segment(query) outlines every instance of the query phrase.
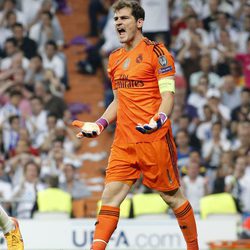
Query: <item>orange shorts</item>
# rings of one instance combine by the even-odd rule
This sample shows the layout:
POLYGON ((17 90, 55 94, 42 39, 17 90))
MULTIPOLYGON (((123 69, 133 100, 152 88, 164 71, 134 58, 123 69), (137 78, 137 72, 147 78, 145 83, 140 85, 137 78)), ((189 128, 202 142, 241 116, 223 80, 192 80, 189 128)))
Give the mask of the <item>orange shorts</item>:
POLYGON ((180 186, 179 178, 179 174, 177 166, 177 157, 175 144, 170 131, 166 134, 166 137, 160 140, 149 143, 147 142, 112 145, 108 165, 106 172, 106 183, 113 181, 126 181, 138 179, 142 175, 144 185, 150 188, 160 191, 170 191, 176 189, 180 186))

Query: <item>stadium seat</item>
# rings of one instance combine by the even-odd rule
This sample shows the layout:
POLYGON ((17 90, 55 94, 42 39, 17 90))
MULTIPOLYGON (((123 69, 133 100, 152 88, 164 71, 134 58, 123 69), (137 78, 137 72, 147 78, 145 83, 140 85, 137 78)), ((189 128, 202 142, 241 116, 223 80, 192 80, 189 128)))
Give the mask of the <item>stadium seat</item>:
POLYGON ((145 215, 148 217, 156 218, 163 217, 168 217, 167 213, 168 207, 167 205, 160 196, 160 195, 156 193, 151 193, 153 194, 135 194, 132 199, 134 216, 136 218, 143 218, 141 217, 145 215))
MULTIPOLYGON (((132 202, 130 198, 125 198, 120 207, 120 218, 129 218, 130 216, 132 202)), ((97 213, 99 213, 101 206, 101 200, 99 200, 97 206, 97 213)))
POLYGON ((231 194, 227 193, 221 193, 217 194, 212 194, 201 198, 200 203, 200 214, 202 219, 206 219, 209 217, 213 216, 218 216, 221 218, 228 215, 233 216, 238 216, 238 214, 235 202, 231 194))

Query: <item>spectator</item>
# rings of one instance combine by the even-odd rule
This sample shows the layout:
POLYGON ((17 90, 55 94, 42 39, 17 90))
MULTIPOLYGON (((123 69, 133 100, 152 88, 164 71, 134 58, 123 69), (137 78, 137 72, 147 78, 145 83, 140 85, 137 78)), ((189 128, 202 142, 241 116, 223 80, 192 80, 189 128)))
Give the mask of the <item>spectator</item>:
POLYGON ((229 34, 227 30, 221 30, 219 33, 219 37, 214 48, 211 52, 213 58, 212 60, 216 66, 216 71, 219 76, 223 76, 228 74, 229 72, 229 62, 233 59, 234 59, 236 52, 236 45, 230 38, 229 34))
POLYGON ((176 134, 179 129, 179 121, 183 111, 183 107, 179 104, 175 104, 173 108, 173 111, 171 115, 171 119, 173 132, 174 137, 176 137, 176 134))
POLYGON ((52 113, 57 115, 57 118, 63 118, 64 112, 67 108, 67 106, 64 100, 60 97, 56 96, 51 93, 50 86, 50 82, 46 81, 42 81, 44 82, 36 82, 35 85, 34 91, 36 96, 37 96, 43 99, 45 111, 46 109, 48 113, 52 113))
POLYGON ((245 85, 245 80, 244 76, 242 72, 242 68, 240 62, 234 59, 229 62, 229 72, 231 76, 232 74, 232 78, 233 77, 237 87, 244 87, 245 85))
POLYGON ((15 115, 20 116, 21 114, 20 110, 19 109, 19 105, 21 101, 22 97, 22 93, 20 91, 12 90, 9 95, 9 102, 8 102, 1 108, 0 113, 0 124, 7 126, 8 126, 8 120, 11 115, 15 115))
POLYGON ((37 51, 37 46, 36 42, 24 34, 24 28, 22 24, 20 23, 16 23, 12 26, 13 34, 13 35, 17 42, 18 46, 23 52, 25 57, 29 59, 36 55, 37 51))
POLYGON ((212 138, 206 141, 204 141, 202 148, 202 155, 207 165, 211 168, 215 170, 220 164, 220 158, 221 156, 223 151, 229 151, 231 146, 229 141, 221 136, 222 128, 222 124, 219 122, 214 122, 212 126, 212 138))
POLYGON ((179 130, 176 135, 177 152, 177 156, 178 162, 177 160, 178 167, 181 173, 181 171, 183 166, 187 165, 189 160, 189 154, 192 150, 191 145, 190 147, 189 140, 190 140, 188 132, 185 130, 179 130))
POLYGON ((144 9, 146 14, 146 18, 143 27, 143 31, 145 36, 154 41, 163 42, 168 48, 170 45, 170 30, 169 9, 169 0, 141 0, 141 5, 144 9), (157 13, 157 15, 154 14, 157 13))
POLYGON ((48 41, 47 41, 45 45, 45 49, 44 53, 41 54, 42 58, 43 64, 44 69, 50 69, 54 71, 56 76, 61 80, 65 76, 66 72, 65 73, 64 63, 62 59, 57 53, 57 48, 58 50, 56 43, 52 40, 48 41))
POLYGON ((183 47, 180 50, 177 55, 177 60, 180 64, 182 68, 183 74, 187 83, 187 94, 189 94, 191 90, 190 88, 190 84, 189 80, 192 73, 198 72, 200 69, 200 57, 201 59, 200 52, 201 52, 199 47, 191 44, 192 43, 185 43, 183 47))
POLYGON ((196 162, 191 160, 188 164, 187 169, 187 173, 182 179, 183 185, 183 189, 185 194, 188 198, 193 208, 195 213, 199 213, 200 209, 200 199, 204 196, 208 194, 208 183, 205 177, 201 176, 200 173, 200 165, 196 162))
POLYGON ((64 150, 70 154, 73 154, 80 148, 81 144, 79 140, 76 137, 73 130, 70 127, 66 126, 62 120, 58 120, 54 131, 54 138, 60 139, 62 141, 64 150))
POLYGON ((53 14, 49 11, 43 11, 41 15, 40 20, 30 28, 29 37, 35 41, 38 45, 38 50, 41 54, 44 48, 44 47, 48 41, 53 40, 57 46, 62 46, 64 42, 63 34, 60 28, 56 27, 53 22, 53 18, 54 18, 53 14))
POLYGON ((219 42, 220 38, 220 32, 223 30, 227 31, 227 32, 229 35, 230 41, 235 42, 237 41, 237 37, 238 33, 235 28, 233 28, 231 23, 230 16, 230 15, 223 10, 223 11, 219 11, 217 14, 216 24, 213 30, 210 31, 210 38, 212 43, 216 44, 219 42))
POLYGON ((0 34, 1 32, 0 42, 1 56, 3 56, 3 54, 2 49, 3 51, 5 40, 13 36, 12 27, 14 23, 16 23, 17 18, 15 12, 11 11, 8 11, 5 16, 7 16, 1 20, 0 21, 0 34))
POLYGON ((45 187, 39 180, 39 166, 34 162, 28 162, 24 167, 24 175, 20 185, 16 186, 13 191, 12 199, 15 199, 17 202, 17 206, 16 211, 18 219, 19 218, 27 219, 32 217, 32 214, 33 210, 36 200, 37 191, 39 191, 45 188, 45 187))
POLYGON ((222 92, 221 101, 223 105, 227 106, 230 110, 232 113, 232 110, 239 106, 241 103, 241 93, 240 95, 241 89, 238 87, 237 87, 233 77, 230 75, 228 75, 223 77, 223 81, 222 92))
POLYGON ((178 51, 183 45, 188 44, 193 44, 193 45, 198 47, 201 50, 209 45, 209 40, 207 32, 203 29, 200 28, 199 25, 198 19, 196 15, 192 15, 187 17, 186 22, 187 28, 180 33, 179 34, 176 39, 175 45, 175 49, 178 51))
POLYGON ((212 115, 212 120, 215 121, 220 121, 224 123, 222 124, 226 124, 230 121, 231 117, 230 113, 230 109, 221 103, 221 95, 220 91, 214 88, 210 88, 212 89, 209 89, 206 96, 207 98, 207 104, 212 111, 213 117, 212 115))
POLYGON ((113 1, 111 0, 91 0, 88 9, 88 15, 90 22, 89 31, 90 32, 86 35, 90 37, 95 37, 99 35, 101 32, 103 27, 106 22, 106 18, 108 13, 108 10, 111 5, 113 1))
POLYGON ((246 166, 246 157, 244 156, 238 156, 236 160, 234 170, 232 174, 227 176, 226 177, 225 182, 226 186, 225 187, 225 191, 231 193, 234 197, 236 200, 237 207, 239 211, 249 213, 250 211, 250 187, 249 185, 250 181, 250 177, 245 174, 246 166))
POLYGON ((236 60, 240 61, 241 64, 243 69, 243 73, 245 78, 245 86, 248 88, 250 88, 250 37, 248 37, 248 39, 246 43, 247 51, 247 53, 240 53, 236 55, 236 60))
POLYGON ((199 109, 203 109, 203 107, 206 103, 207 102, 206 98, 206 94, 208 89, 209 80, 207 75, 202 75, 199 80, 197 87, 195 87, 188 97, 187 100, 187 104, 193 106, 196 110, 198 114, 199 109))
POLYGON ((44 71, 42 58, 39 54, 35 54, 31 59, 25 75, 24 82, 29 89, 30 89, 33 93, 34 89, 35 82, 44 80, 44 71))
POLYGON ((10 204, 11 198, 10 200, 11 196, 12 188, 10 179, 7 173, 6 172, 5 162, 2 160, 0 160, 0 197, 3 201, 1 203, 5 210, 11 212, 11 202, 10 204))
POLYGON ((207 75, 209 80, 209 87, 219 88, 221 85, 220 78, 217 74, 213 72, 212 67, 211 59, 210 55, 206 54, 202 56, 200 60, 200 71, 195 72, 190 75, 190 83, 191 89, 193 89, 198 85, 200 77, 203 75, 207 75))
POLYGON ((241 104, 232 111, 232 120, 235 121, 243 121, 250 120, 250 90, 246 88, 243 88, 241 92, 241 104))
POLYGON ((20 119, 21 118, 17 115, 14 115, 9 117, 9 124, 10 126, 3 130, 3 139, 4 151, 6 156, 9 157, 13 156, 13 155, 19 139, 19 132, 21 124, 20 119))
POLYGON ((237 130, 237 135, 234 141, 233 142, 232 148, 236 155, 241 156, 239 155, 245 156, 243 155, 247 155, 248 152, 250 147, 250 142, 249 138, 250 134, 250 122, 248 119, 247 121, 243 121, 238 123, 237 130))
MULTIPOLYGON (((250 27, 250 15, 248 15, 244 17, 243 24, 244 25, 240 32, 239 31, 237 42, 237 52, 241 54, 246 54, 247 52, 247 41, 249 37, 250 27)), ((249 7, 247 8, 250 8, 250 4, 249 7)))
POLYGON ((26 117, 26 126, 31 136, 32 144, 35 148, 39 149, 43 143, 44 142, 44 138, 47 131, 47 127, 46 123, 47 119, 47 113, 44 107, 43 101, 40 97, 34 96, 30 99, 32 113, 30 116, 26 117))
POLYGON ((16 7, 16 1, 14 0, 4 0, 2 9, 0 13, 0 20, 4 20, 6 16, 6 15, 9 11, 13 11, 16 15, 17 16, 17 20, 15 21, 22 23, 25 27, 26 23, 27 25, 26 18, 23 12, 19 11, 16 7))
POLYGON ((49 85, 51 93, 55 96, 62 98, 64 97, 65 87, 58 77, 56 75, 54 70, 50 69, 46 69, 43 76, 44 80, 49 82, 49 85))
POLYGON ((73 200, 75 199, 79 199, 89 197, 91 194, 86 184, 85 184, 82 179, 81 181, 77 175, 76 171, 76 167, 71 163, 68 163, 64 164, 63 170, 65 177, 65 181, 60 184, 59 187, 63 190, 71 194, 73 200))
POLYGON ((202 13, 203 17, 203 24, 205 29, 209 32, 213 30, 215 30, 214 29, 216 25, 217 16, 219 9, 219 0, 209 0, 203 7, 202 13))
POLYGON ((72 207, 72 199, 71 195, 67 192, 64 191, 59 188, 59 183, 58 176, 54 175, 50 175, 47 180, 48 184, 48 188, 45 189, 37 192, 37 208, 39 212, 64 212, 70 215, 71 215, 72 207))
POLYGON ((227 175, 231 175, 233 172, 233 165, 234 167, 233 160, 233 155, 231 151, 226 151, 222 153, 221 157, 221 161, 219 166, 216 171, 216 174, 215 179, 213 183, 212 189, 212 193, 221 193, 225 192, 225 178, 227 175))

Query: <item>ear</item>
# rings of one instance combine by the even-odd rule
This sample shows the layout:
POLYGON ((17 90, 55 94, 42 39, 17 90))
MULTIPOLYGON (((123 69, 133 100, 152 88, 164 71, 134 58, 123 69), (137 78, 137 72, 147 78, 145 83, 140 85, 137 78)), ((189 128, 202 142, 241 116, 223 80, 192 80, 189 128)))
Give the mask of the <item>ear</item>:
POLYGON ((137 28, 140 29, 142 28, 144 22, 145 21, 141 18, 137 20, 137 28))

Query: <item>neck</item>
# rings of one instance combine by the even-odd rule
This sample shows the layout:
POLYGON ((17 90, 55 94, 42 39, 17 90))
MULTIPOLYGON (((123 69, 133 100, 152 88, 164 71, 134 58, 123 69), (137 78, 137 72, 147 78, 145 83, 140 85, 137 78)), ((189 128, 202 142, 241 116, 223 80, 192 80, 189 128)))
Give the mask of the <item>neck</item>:
POLYGON ((141 41, 144 37, 143 36, 141 32, 140 34, 136 35, 134 39, 125 44, 125 46, 124 46, 127 51, 131 50, 137 46, 141 41))

